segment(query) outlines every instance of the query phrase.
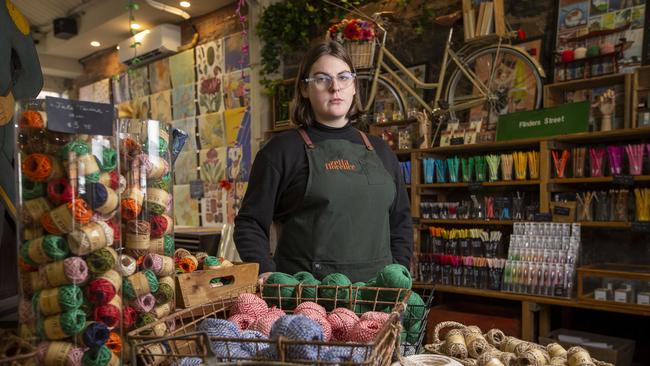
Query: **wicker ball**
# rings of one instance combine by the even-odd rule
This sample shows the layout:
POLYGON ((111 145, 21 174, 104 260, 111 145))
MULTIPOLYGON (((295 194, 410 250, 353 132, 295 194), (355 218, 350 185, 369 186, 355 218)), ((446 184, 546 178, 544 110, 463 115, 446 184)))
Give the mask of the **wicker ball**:
POLYGON ((332 311, 327 317, 328 322, 330 323, 332 331, 332 336, 333 340, 342 341, 346 341, 347 336, 350 332, 354 326, 359 320, 358 316, 350 310, 345 308, 337 308, 332 311))
POLYGON ((227 320, 237 325, 240 330, 246 330, 256 319, 256 318, 249 314, 245 314, 239 313, 240 314, 235 314, 229 317, 227 320))
POLYGON ((351 342, 358 342, 362 343, 371 342, 375 337, 381 328, 381 324, 376 321, 372 320, 361 320, 355 324, 355 325, 349 333, 346 339, 351 342))
POLYGON ((322 317, 326 317, 327 316, 326 309, 322 306, 314 302, 308 301, 307 302, 303 302, 296 307, 294 311, 294 314, 299 314, 304 310, 310 309, 313 310, 317 311, 322 317))
POLYGON ((265 301, 258 296, 254 294, 248 293, 240 294, 231 307, 231 311, 230 312, 231 316, 237 314, 245 314, 249 315, 255 319, 263 315, 268 312, 268 307, 265 301))

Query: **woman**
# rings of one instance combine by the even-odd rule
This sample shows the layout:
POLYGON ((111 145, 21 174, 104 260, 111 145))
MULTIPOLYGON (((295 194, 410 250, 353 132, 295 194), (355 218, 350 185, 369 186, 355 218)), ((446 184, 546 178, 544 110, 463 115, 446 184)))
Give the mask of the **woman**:
POLYGON ((300 67, 293 102, 292 119, 300 128, 275 136, 258 152, 252 168, 248 188, 235 223, 234 240, 242 261, 259 262, 262 282, 273 270, 292 274, 299 271, 309 271, 318 279, 335 272, 346 274, 353 282, 369 280, 388 263, 400 263, 408 267, 412 255, 413 237, 409 203, 398 161, 386 144, 377 136, 367 136, 350 125, 350 121, 354 118, 357 86, 352 62, 342 46, 334 41, 316 45, 306 54, 300 67), (270 253, 269 232, 272 221, 279 224, 277 249, 273 258, 270 253))

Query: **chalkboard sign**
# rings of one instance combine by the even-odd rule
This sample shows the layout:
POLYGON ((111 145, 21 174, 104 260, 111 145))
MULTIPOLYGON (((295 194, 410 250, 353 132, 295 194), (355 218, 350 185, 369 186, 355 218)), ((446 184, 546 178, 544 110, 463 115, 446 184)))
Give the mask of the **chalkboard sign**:
POLYGON ((190 197, 193 199, 200 199, 204 197, 204 185, 202 180, 191 180, 190 183, 190 197))
POLYGON ((47 128, 52 131, 67 133, 79 134, 100 135, 109 136, 113 135, 114 108, 111 104, 77 101, 67 99, 50 97, 46 97, 46 112, 48 121, 47 128))
POLYGON ((634 185, 634 177, 630 175, 615 175, 617 176, 613 176, 612 180, 613 184, 622 186, 626 186, 629 187, 634 185))
POLYGON ((553 214, 563 216, 569 216, 571 211, 570 208, 557 206, 558 207, 554 207, 553 212, 553 214))
POLYGON ((450 139, 450 145, 463 145, 464 143, 464 137, 455 137, 450 139))
POLYGON ((550 222, 552 219, 552 217, 550 213, 535 213, 534 216, 534 221, 539 222, 550 222))

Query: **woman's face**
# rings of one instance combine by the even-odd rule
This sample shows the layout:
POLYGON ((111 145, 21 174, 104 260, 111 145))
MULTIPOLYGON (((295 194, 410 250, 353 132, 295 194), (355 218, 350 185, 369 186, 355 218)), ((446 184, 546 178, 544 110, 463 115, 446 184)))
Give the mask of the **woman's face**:
POLYGON ((323 55, 312 65, 308 78, 330 77, 333 80, 329 88, 320 87, 317 82, 311 82, 304 84, 301 89, 301 93, 303 97, 309 98, 311 106, 317 121, 324 124, 334 127, 342 127, 347 123, 347 119, 346 115, 354 101, 354 96, 356 92, 354 80, 347 85, 344 85, 336 78, 342 75, 349 74, 351 71, 349 66, 342 60, 331 55, 323 55))

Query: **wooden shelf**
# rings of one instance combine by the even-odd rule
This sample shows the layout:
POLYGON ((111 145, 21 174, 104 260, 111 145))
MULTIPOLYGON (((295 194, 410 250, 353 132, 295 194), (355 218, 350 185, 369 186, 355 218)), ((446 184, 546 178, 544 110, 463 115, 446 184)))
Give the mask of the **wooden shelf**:
MULTIPOLYGON (((610 176, 606 177, 595 177, 573 178, 553 178, 549 180, 549 183, 556 184, 583 184, 606 183, 610 183, 613 181, 613 177, 610 176)), ((641 182, 650 181, 650 175, 643 175, 639 176, 633 176, 634 182, 641 182)))
POLYGON ((564 41, 566 42, 578 42, 597 37, 600 37, 622 32, 628 29, 632 25, 629 23, 620 27, 612 29, 601 30, 593 31, 581 36, 569 38, 564 41))
POLYGON ((417 151, 424 153, 437 154, 474 153, 492 151, 508 150, 523 149, 538 148, 540 141, 544 140, 540 138, 533 138, 529 139, 523 139, 507 141, 476 144, 452 145, 451 146, 437 147, 426 149, 420 149, 417 151))
POLYGON ((591 228, 616 229, 627 229, 631 228, 631 223, 627 222, 603 221, 583 221, 578 222, 582 227, 591 228))
POLYGON ((404 149, 400 150, 395 150, 393 151, 396 155, 400 156, 409 155, 413 153, 414 152, 418 151, 418 149, 404 149))
POLYGON ((565 90, 588 89, 603 86, 608 86, 614 84, 625 83, 625 74, 607 74, 609 75, 598 76, 586 79, 579 79, 548 84, 545 87, 549 89, 561 89, 565 90))
POLYGON ((601 142, 607 142, 636 139, 641 139, 650 137, 650 127, 641 127, 637 128, 620 129, 609 131, 588 132, 564 135, 550 139, 561 142, 574 143, 601 142))
POLYGON ((437 224, 442 225, 446 224, 469 225, 501 225, 505 226, 507 225, 511 225, 515 222, 512 220, 485 220, 463 219, 420 219, 420 224, 437 224))
MULTIPOLYGON (((614 57, 618 55, 620 53, 617 51, 605 54, 601 54, 593 56, 590 56, 578 59, 575 59, 571 61, 561 61, 555 62, 556 66, 560 65, 571 64, 575 63, 586 62, 596 59, 610 57, 614 57)), ((618 46, 616 47, 621 46, 623 45, 617 45, 618 46)), ((581 80, 586 80, 584 79, 578 79, 581 80)))
MULTIPOLYGON (((536 185, 540 185, 540 180, 511 180, 508 181, 481 182, 480 185, 486 187, 492 187, 515 186, 536 185)), ((418 188, 428 189, 445 188, 462 188, 469 187, 471 183, 463 182, 457 182, 455 183, 441 183, 421 184, 417 184, 418 188)))

